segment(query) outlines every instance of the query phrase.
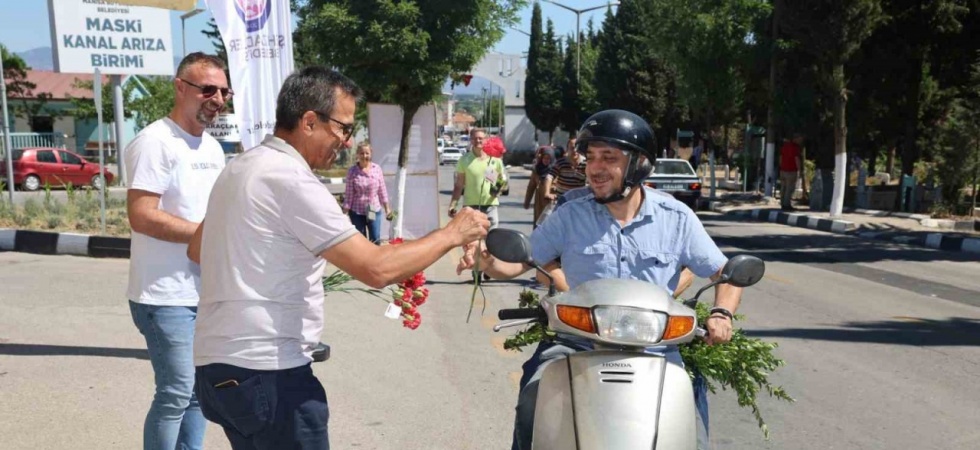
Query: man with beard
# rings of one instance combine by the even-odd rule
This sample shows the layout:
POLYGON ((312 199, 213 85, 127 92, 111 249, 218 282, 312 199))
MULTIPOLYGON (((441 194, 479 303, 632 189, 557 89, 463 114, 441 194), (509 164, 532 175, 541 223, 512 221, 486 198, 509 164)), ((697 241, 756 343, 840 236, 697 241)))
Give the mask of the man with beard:
POLYGON ((484 237, 490 224, 484 214, 466 207, 459 211, 446 227, 434 231, 420 239, 398 245, 377 246, 357 231, 313 170, 330 168, 340 150, 349 147, 360 89, 341 73, 312 65, 287 77, 277 97, 275 130, 258 145, 232 160, 216 181, 207 210, 207 220, 199 227, 188 249, 188 256, 201 263, 202 289, 194 346, 197 383, 195 387, 205 416, 223 427, 234 449, 327 449, 329 411, 325 391, 311 369, 312 354, 324 329, 322 276, 328 261, 361 282, 378 289, 409 277, 432 264, 452 249, 484 237))
MULTIPOLYGON (((575 151, 585 154, 587 180, 592 193, 567 202, 533 232, 530 239, 533 259, 550 272, 562 271, 563 278, 555 279, 558 290, 574 289, 583 282, 606 278, 636 279, 659 285, 672 291, 676 290, 684 265, 697 276, 718 278, 727 260, 706 232, 696 215, 673 197, 643 186, 642 182, 649 174, 656 159, 654 132, 642 118, 628 111, 608 110, 597 113, 586 120, 578 134, 575 151)), ((591 349, 591 342, 573 336, 559 334, 553 339, 542 341, 531 358, 524 365, 516 416, 513 449, 531 449, 538 383, 546 365, 576 352, 591 349)), ((715 305, 706 324, 708 344, 729 342, 732 335, 732 317, 740 302, 741 289, 723 283, 715 289, 715 305)), ((708 419, 706 387, 702 379, 696 378, 694 382, 699 448, 708 448, 708 419)), ((482 251, 480 265, 495 279, 508 279, 518 276, 531 268, 527 265, 505 263, 482 251)), ((476 246, 470 245, 457 270, 473 266, 476 246)), ((666 353, 667 360, 676 364, 683 364, 677 351, 666 353)))
POLYGON ((220 143, 204 131, 206 126, 214 121, 233 95, 224 72, 225 64, 217 57, 197 52, 186 56, 179 65, 174 83, 175 103, 170 114, 144 128, 126 148, 124 162, 133 180, 127 194, 128 215, 132 231, 130 269, 127 293, 132 317, 141 334, 145 337, 155 377, 155 394, 144 423, 144 449, 201 448, 206 423, 194 392, 194 371, 192 348, 200 282, 198 267, 186 257, 187 245, 204 216, 212 186, 226 163, 220 143))

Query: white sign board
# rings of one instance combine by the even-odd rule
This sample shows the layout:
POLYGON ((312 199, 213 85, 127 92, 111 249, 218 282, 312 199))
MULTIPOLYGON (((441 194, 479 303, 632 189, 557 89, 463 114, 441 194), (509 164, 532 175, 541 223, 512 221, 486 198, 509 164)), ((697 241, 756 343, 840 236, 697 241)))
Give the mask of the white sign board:
POLYGON ((228 114, 222 114, 212 123, 206 126, 206 132, 219 141, 224 142, 240 142, 241 138, 238 126, 238 117, 233 113, 228 114))
MULTIPOLYGON (((437 169, 436 132, 435 109, 433 105, 427 105, 420 108, 413 119, 409 139, 407 174, 405 188, 402 235, 407 239, 417 239, 440 227, 437 169)), ((401 139, 402 109, 396 105, 369 103, 368 108, 370 140, 372 147, 372 160, 380 166, 383 170, 392 208, 396 208, 398 157, 401 139)), ((382 236, 388 236, 391 223, 384 221, 382 236)))
POLYGON ((123 5, 101 0, 48 0, 51 26, 55 71, 67 73, 90 73, 97 67, 103 74, 122 75, 136 74, 147 75, 174 75, 170 10, 155 8, 123 5))

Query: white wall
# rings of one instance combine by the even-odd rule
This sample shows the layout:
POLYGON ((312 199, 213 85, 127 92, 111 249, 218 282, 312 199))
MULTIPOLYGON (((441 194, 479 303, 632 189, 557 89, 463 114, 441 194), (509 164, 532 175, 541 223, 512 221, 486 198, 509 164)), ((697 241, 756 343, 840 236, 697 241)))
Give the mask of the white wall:
POLYGON ((505 131, 504 144, 508 151, 532 151, 536 148, 535 137, 535 129, 525 114, 523 107, 507 107, 505 110, 505 131))

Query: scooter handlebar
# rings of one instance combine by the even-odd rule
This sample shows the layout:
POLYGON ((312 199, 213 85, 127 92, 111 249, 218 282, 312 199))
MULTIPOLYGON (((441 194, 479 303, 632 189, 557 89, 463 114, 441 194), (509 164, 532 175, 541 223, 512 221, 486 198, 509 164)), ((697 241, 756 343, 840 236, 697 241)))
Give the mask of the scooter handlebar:
POLYGON ((503 320, 530 319, 540 318, 543 312, 538 308, 512 308, 510 309, 502 309, 498 311, 498 319, 503 320))

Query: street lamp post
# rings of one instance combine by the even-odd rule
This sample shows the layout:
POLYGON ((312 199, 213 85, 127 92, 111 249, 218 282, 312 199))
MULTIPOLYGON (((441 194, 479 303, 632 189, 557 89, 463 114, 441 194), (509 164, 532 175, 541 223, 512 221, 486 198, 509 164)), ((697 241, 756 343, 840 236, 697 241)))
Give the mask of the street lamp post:
POLYGON ((618 5, 621 3, 617 2, 608 2, 607 4, 589 8, 579 10, 579 9, 572 8, 552 0, 542 0, 546 2, 570 11, 576 14, 576 34, 575 38, 576 46, 576 84, 580 83, 580 53, 581 49, 580 42, 580 17, 582 13, 618 5))
POLYGON ((185 21, 190 18, 204 11, 205 10, 196 8, 180 16, 181 22, 182 46, 182 55, 185 56, 187 55, 186 49, 185 21))

